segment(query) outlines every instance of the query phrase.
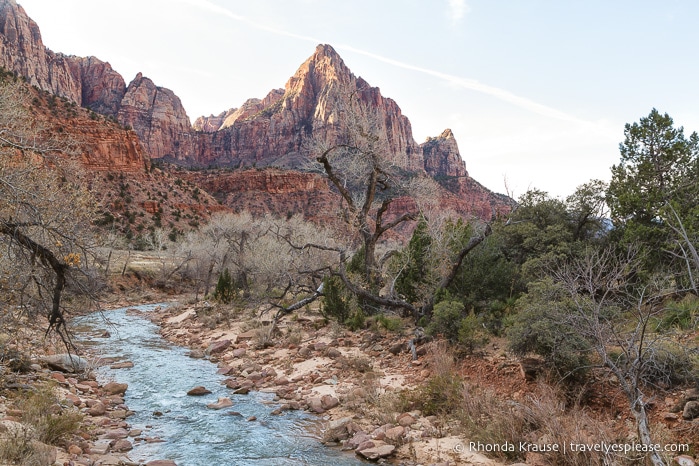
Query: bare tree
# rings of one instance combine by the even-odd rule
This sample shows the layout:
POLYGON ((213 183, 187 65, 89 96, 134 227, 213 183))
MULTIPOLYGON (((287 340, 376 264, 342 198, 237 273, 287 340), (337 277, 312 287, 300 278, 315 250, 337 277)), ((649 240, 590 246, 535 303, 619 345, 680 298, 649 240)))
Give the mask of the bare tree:
POLYGON ((555 317, 568 325, 579 335, 588 341, 602 364, 614 375, 626 397, 635 422, 639 441, 649 448, 649 458, 655 466, 665 464, 659 452, 654 450, 647 408, 649 398, 644 392, 653 381, 649 374, 655 372, 664 351, 660 338, 652 333, 651 320, 660 310, 662 288, 647 286, 635 290, 628 281, 629 273, 638 265, 635 251, 631 250, 623 257, 618 257, 609 249, 601 251, 589 251, 580 259, 572 261, 562 266, 554 272, 554 279, 564 287, 570 298, 570 314, 562 314, 555 317))
POLYGON ((43 126, 28 110, 30 93, 23 84, 5 81, 0 84, 0 243, 3 247, 0 266, 4 281, 0 282, 4 304, 33 314, 42 313, 48 318, 48 331, 55 330, 66 341, 65 313, 67 309, 63 297, 67 291, 85 295, 91 290, 89 278, 93 277, 89 267, 94 245, 88 230, 95 211, 94 200, 84 187, 83 175, 78 164, 70 159, 75 153, 75 143, 67 138, 60 138, 43 126))
POLYGON ((208 224, 196 232, 191 232, 177 248, 177 256, 191 258, 181 272, 199 286, 204 285, 204 294, 208 295, 215 278, 228 269, 236 287, 248 302, 263 302, 270 299, 274 304, 287 299, 286 294, 307 293, 316 289, 320 270, 327 268, 329 263, 328 253, 320 249, 298 249, 291 247, 290 243, 304 244, 308 242, 329 247, 334 244, 334 234, 297 216, 287 219, 265 216, 255 218, 248 213, 221 213, 213 216, 208 224))
MULTIPOLYGON (((466 255, 485 239, 491 232, 489 225, 475 229, 471 241, 449 258, 447 270, 437 282, 422 306, 418 306, 392 293, 390 284, 387 293, 383 292, 387 279, 385 266, 388 257, 395 253, 395 249, 384 250, 382 256, 378 254, 381 245, 395 232, 404 227, 403 235, 411 228, 405 228, 419 217, 419 205, 414 202, 396 202, 410 198, 410 187, 424 191, 428 182, 407 182, 400 167, 393 163, 398 159, 390 151, 386 132, 375 110, 361 98, 362 89, 339 94, 335 112, 339 114, 334 127, 325 133, 332 134, 332 138, 316 139, 310 149, 321 169, 339 195, 341 202, 337 213, 345 226, 344 234, 348 241, 330 248, 312 243, 292 245, 299 250, 313 248, 336 252, 337 262, 329 274, 339 276, 347 289, 366 307, 394 309, 415 317, 431 314, 437 290, 450 285, 466 255)), ((323 293, 316 292, 314 296, 319 297, 323 293)))
POLYGON ((689 280, 689 284, 694 294, 699 294, 699 289, 696 281, 695 274, 699 269, 699 253, 695 245, 697 239, 692 237, 688 229, 677 211, 673 206, 671 202, 667 202, 664 209, 666 214, 664 220, 674 233, 676 242, 679 252, 671 251, 666 251, 670 254, 680 259, 685 263, 687 270, 687 276, 689 280))

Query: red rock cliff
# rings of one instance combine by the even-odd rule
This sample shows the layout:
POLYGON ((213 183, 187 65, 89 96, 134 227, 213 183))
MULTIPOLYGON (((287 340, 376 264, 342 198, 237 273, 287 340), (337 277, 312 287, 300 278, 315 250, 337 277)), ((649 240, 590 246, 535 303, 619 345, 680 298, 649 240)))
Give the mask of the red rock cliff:
POLYGON ((14 0, 0 0, 0 65, 6 69, 26 78, 29 83, 57 95, 100 113, 115 116, 125 91, 124 79, 112 69, 110 65, 93 57, 83 58, 54 53, 44 46, 38 26, 14 0))
POLYGON ((132 127, 140 137, 147 151, 151 158, 177 158, 177 154, 191 151, 193 132, 189 120, 179 98, 170 90, 156 86, 151 79, 143 77, 140 72, 129 85, 122 100, 118 114, 118 119, 122 124, 132 127))

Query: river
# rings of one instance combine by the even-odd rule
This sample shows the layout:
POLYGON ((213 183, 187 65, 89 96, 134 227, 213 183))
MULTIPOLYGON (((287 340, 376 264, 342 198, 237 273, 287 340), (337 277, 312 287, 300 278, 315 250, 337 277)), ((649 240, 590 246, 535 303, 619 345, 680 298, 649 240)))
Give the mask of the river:
MULTIPOLYGON (((104 383, 111 380, 129 384, 124 403, 136 414, 127 419, 133 429, 143 429, 143 436, 163 438, 163 443, 134 442, 134 449, 127 454, 135 461, 146 461, 156 459, 172 459, 180 466, 215 465, 327 465, 340 466, 366 464, 352 454, 324 446, 312 432, 318 427, 318 418, 301 411, 287 411, 280 415, 270 415, 275 406, 272 394, 255 392, 245 395, 235 395, 221 383, 224 377, 216 374, 217 367, 210 361, 186 357, 187 349, 172 345, 160 337, 157 326, 141 316, 126 313, 126 307, 82 317, 73 323, 85 331, 79 332, 83 343, 88 345, 103 358, 115 357, 134 362, 133 368, 111 370, 108 366, 97 369, 97 379, 104 383), (206 405, 225 395, 234 401, 233 407, 222 410, 207 409, 206 405), (213 393, 202 397, 186 396, 187 390, 202 384, 213 393), (112 334, 107 338, 96 337, 106 329, 112 334), (248 421, 250 416, 255 416, 258 420, 248 421), (163 416, 155 416, 154 412, 161 412, 163 416)), ((130 306, 147 313, 158 305, 130 306)))

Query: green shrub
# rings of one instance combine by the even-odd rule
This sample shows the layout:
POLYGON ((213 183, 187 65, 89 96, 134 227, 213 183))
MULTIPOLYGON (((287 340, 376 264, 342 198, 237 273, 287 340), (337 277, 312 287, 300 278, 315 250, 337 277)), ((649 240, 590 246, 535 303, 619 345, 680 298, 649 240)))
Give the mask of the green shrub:
POLYGON ((345 324, 350 330, 355 331, 365 328, 365 324, 366 316, 361 308, 357 308, 350 318, 345 321, 345 324))
POLYGON ((401 259, 407 262, 396 279, 396 283, 395 288, 397 292, 405 297, 407 301, 413 303, 417 302, 422 298, 420 290, 421 286, 425 281, 429 272, 428 259, 428 255, 432 239, 429 234, 426 220, 421 217, 414 231, 407 247, 405 251, 401 253, 401 259))
POLYGON ((232 279, 228 267, 223 272, 219 274, 218 280, 213 296, 213 298, 223 303, 227 304, 231 302, 235 294, 235 291, 232 279))
POLYGON ((519 312, 513 319, 512 325, 508 330, 509 350, 519 357, 532 353, 542 356, 556 375, 570 381, 578 380, 584 376, 589 363, 590 345, 573 327, 566 323, 564 316, 571 312, 563 290, 551 278, 530 284, 530 292, 518 301, 519 312))
POLYGON ((663 314, 658 325, 658 330, 668 330, 672 328, 677 328, 683 330, 687 330, 694 327, 699 316, 699 298, 689 295, 679 302, 671 302, 663 314))
POLYGON ((430 378, 423 387, 417 391, 419 392, 420 408, 425 416, 435 415, 446 415, 453 412, 455 406, 458 406, 461 401, 462 396, 463 384, 461 378, 455 374, 440 374, 430 378))
POLYGON ((324 298, 324 305, 321 311, 328 318, 336 320, 337 322, 344 323, 349 319, 351 312, 351 298, 340 278, 335 276, 324 278, 323 292, 324 298))
POLYGON ((473 314, 470 314, 462 319, 458 328, 458 344, 470 352, 476 348, 488 342, 488 338, 478 317, 473 314))
POLYGON ((459 325, 464 315, 464 305, 457 301, 442 301, 435 305, 430 323, 426 329, 426 333, 431 336, 441 335, 452 343, 458 342, 459 336, 459 325))
POLYGON ((688 352, 676 344, 668 341, 656 344, 646 350, 643 355, 643 369, 641 377, 645 383, 666 388, 672 387, 677 385, 699 381, 699 361, 697 357, 692 358, 688 352))
POLYGON ((378 314, 375 320, 376 326, 385 330, 389 332, 400 332, 403 327, 403 321, 398 317, 390 317, 383 314, 378 314))

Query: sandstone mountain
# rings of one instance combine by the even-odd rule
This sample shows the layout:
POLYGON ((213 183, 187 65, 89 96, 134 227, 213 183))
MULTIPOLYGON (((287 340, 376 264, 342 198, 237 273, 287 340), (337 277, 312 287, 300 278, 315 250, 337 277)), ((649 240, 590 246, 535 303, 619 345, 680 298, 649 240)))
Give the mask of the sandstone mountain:
POLYGON ((312 155, 308 150, 310 139, 321 139, 331 144, 336 142, 346 121, 344 110, 348 96, 354 96, 375 118, 377 131, 388 143, 386 156, 394 166, 418 176, 427 176, 440 183, 436 193, 443 205, 463 215, 489 217, 493 211, 508 210, 512 199, 491 192, 469 176, 452 132, 448 130, 422 144, 415 143, 409 121, 393 100, 382 96, 379 90, 353 74, 330 45, 319 45, 312 56, 303 63, 282 89, 275 89, 262 99, 250 99, 239 108, 232 108, 216 116, 200 117, 192 125, 179 99, 172 91, 158 86, 140 73, 126 87, 124 79, 105 62, 93 57, 83 58, 53 52, 44 46, 38 27, 14 0, 0 0, 0 66, 25 77, 30 84, 113 119, 138 134, 146 157, 197 172, 179 170, 178 175, 199 184, 221 202, 235 210, 270 211, 278 213, 301 212, 312 217, 319 205, 327 206, 335 196, 321 175, 307 171, 312 155))

